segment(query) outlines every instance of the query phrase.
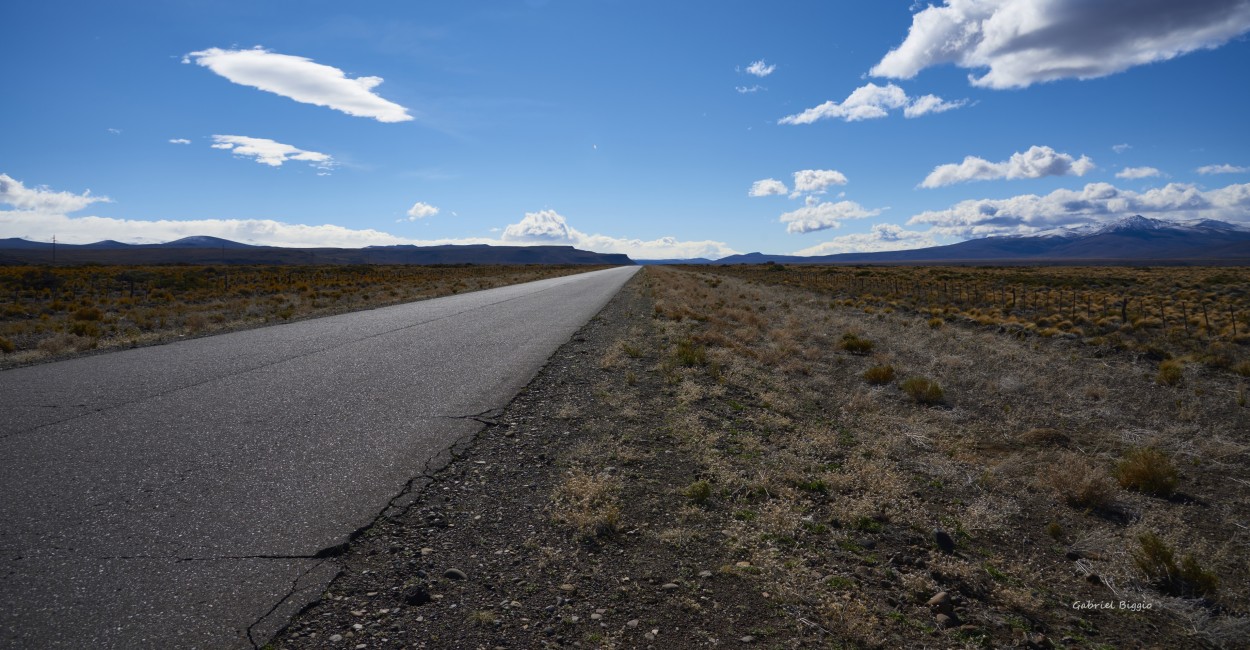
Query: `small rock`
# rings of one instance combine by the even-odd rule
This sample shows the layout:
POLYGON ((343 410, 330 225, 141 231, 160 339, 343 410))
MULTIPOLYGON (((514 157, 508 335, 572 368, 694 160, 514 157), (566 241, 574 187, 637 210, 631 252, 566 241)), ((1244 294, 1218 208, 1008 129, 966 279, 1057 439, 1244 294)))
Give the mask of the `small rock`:
POLYGON ((956 625, 956 620, 952 617, 945 614, 938 614, 935 620, 940 627, 949 628, 956 625))
POLYGON ((358 623, 352 625, 353 630, 358 631, 364 630, 363 629, 363 625, 358 623))
POLYGON ((571 593, 576 591, 577 589, 575 585, 567 583, 559 584, 559 590, 565 592, 571 593))
POLYGON ((740 638, 740 642, 745 643, 753 643, 757 638, 751 635, 747 635, 740 638))
POLYGON ((711 571, 706 570, 698 572, 698 577, 703 578, 710 578, 714 575, 711 571))
POLYGON ((641 622, 637 619, 632 619, 626 623, 626 626, 630 628, 637 628, 640 623, 641 622))
POLYGON ((954 617, 954 604, 950 599, 946 592, 941 592, 929 601, 929 605, 932 611, 954 617))
POLYGON ((1052 641, 1049 640, 1044 634, 1038 633, 1028 635, 1026 643, 1027 647, 1033 650, 1049 650, 1055 647, 1052 641))
POLYGON ((434 552, 434 549, 427 547, 423 547, 420 551, 421 555, 423 556, 431 554, 434 552))
POLYGON ((340 634, 334 634, 328 639, 332 642, 335 643, 340 642, 343 640, 343 636, 340 634))
POLYGON ((363 610, 352 610, 351 613, 353 616, 360 617, 365 615, 367 613, 363 610))
POLYGON ((456 568, 448 568, 443 574, 443 576, 449 579, 456 580, 463 580, 467 578, 467 575, 462 571, 456 568))
POLYGON ((748 568, 751 566, 750 562, 744 561, 740 561, 736 563, 736 566, 740 568, 748 568))
POLYGON ((367 644, 358 644, 355 646, 355 650, 363 650, 367 648, 367 644))
POLYGON ((602 619, 603 615, 599 613, 594 613, 590 615, 590 618, 597 621, 602 619))
POLYGON ((661 589, 665 591, 671 591, 676 590, 680 587, 675 583, 670 583, 666 583, 661 586, 661 589))
POLYGON ((408 588, 404 593, 404 600, 406 604, 413 606, 420 606, 428 603, 432 600, 431 595, 425 587, 420 585, 416 585, 408 588))
POLYGON ((553 636, 556 630, 552 627, 548 627, 544 628, 543 633, 547 636, 553 636))
POLYGON ((934 540, 940 550, 946 553, 951 553, 955 550, 956 544, 953 538, 945 531, 941 529, 934 529, 934 540))

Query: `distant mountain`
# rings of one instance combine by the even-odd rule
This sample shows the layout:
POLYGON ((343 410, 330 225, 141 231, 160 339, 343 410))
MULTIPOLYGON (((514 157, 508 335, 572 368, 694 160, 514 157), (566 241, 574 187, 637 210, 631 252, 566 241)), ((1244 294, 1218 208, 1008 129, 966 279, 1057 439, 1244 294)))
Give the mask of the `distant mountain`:
POLYGON ((154 244, 149 246, 165 248, 215 248, 220 250, 221 248, 236 249, 258 248, 258 246, 247 244, 210 236, 190 236, 176 240, 160 244, 154 244))
POLYGON ((911 263, 1150 263, 1217 263, 1250 264, 1250 229, 1221 221, 1205 220, 1178 222, 1153 219, 1135 215, 1105 225, 1051 231, 1037 235, 988 237, 942 246, 907 250, 805 257, 754 253, 731 256, 710 262, 714 264, 758 264, 770 262, 786 264, 911 263))
MULTIPOLYGON (((529 246, 453 245, 424 247, 408 245, 375 246, 359 249, 327 248, 291 248, 250 245, 214 237, 196 236, 159 244, 127 244, 110 240, 80 245, 57 243, 55 249, 55 261, 59 264, 95 263, 108 264, 159 264, 182 263, 207 264, 549 264, 634 265, 634 261, 624 254, 604 254, 581 250, 570 246, 529 246)), ((0 240, 0 264, 48 263, 52 261, 53 243, 13 238, 0 240)))

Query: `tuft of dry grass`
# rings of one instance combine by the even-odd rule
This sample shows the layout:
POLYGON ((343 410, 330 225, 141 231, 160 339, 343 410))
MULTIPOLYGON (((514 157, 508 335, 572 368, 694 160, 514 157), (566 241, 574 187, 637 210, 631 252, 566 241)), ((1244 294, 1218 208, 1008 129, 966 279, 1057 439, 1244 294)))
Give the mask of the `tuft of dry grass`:
POLYGON ((1091 462, 1083 455, 1075 452, 1065 452, 1060 454, 1057 460, 1044 468, 1039 478, 1043 484, 1051 488, 1064 503, 1074 507, 1095 510, 1107 510, 1114 504, 1116 495, 1115 485, 1105 470, 1091 462))
POLYGON ((893 365, 880 365, 871 367, 864 372, 863 377, 866 382, 873 385, 885 385, 891 383, 895 377, 895 370, 893 365))
POLYGON ((1178 483, 1178 473, 1170 458, 1158 450, 1151 448, 1144 448, 1130 451, 1118 464, 1116 472, 1117 479, 1122 487, 1154 496, 1166 498, 1172 495, 1178 483))
POLYGON ((860 355, 865 355, 872 351, 875 345, 873 341, 861 337, 853 333, 847 333, 843 335, 838 347, 850 353, 860 355))
POLYGON ((1177 565, 1174 549, 1158 536, 1150 531, 1138 537, 1139 548, 1133 554, 1134 562, 1152 585, 1168 595, 1182 597, 1201 597, 1214 596, 1219 587, 1219 580, 1216 574, 1203 568, 1193 555, 1187 555, 1177 565))
POLYGON ((945 400, 945 395, 943 390, 937 382, 924 377, 909 377, 900 384, 900 388, 916 403, 924 405, 936 405, 943 404, 945 400))
POLYGON ((553 516, 556 521, 569 527, 579 536, 589 539, 614 536, 617 531, 620 521, 620 510, 617 498, 621 488, 619 480, 604 473, 593 474, 580 468, 575 468, 569 472, 565 479, 554 491, 552 497, 553 516))
POLYGON ((1160 363, 1156 378, 1156 382, 1161 385, 1176 386, 1180 384, 1183 378, 1183 365, 1180 361, 1173 359, 1169 359, 1160 363))

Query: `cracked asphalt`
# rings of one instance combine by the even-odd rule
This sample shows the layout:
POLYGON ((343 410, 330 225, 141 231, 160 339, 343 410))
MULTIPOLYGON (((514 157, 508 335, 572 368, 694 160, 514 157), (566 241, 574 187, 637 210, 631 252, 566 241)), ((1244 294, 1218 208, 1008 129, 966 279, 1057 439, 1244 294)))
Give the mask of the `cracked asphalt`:
POLYGON ((622 267, 444 298, 0 372, 0 646, 19 648, 250 648, 262 645, 295 613, 317 596, 340 569, 335 559, 353 536, 391 508, 402 508, 432 472, 450 459, 455 445, 467 441, 536 374, 550 355, 606 304, 638 267, 622 267))

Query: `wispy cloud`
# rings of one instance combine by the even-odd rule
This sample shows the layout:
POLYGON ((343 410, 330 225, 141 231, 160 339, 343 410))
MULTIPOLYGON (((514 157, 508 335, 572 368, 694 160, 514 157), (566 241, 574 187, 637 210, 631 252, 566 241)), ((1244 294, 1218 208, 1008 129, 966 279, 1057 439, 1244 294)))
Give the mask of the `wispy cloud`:
POLYGON ((121 129, 113 128, 109 127, 107 130, 110 134, 117 135, 121 134, 122 130, 121 129))
POLYGON ((944 6, 931 6, 914 14, 907 37, 870 70, 874 76, 909 80, 928 67, 951 63, 972 70, 988 70, 980 76, 968 76, 973 85, 991 88, 1016 88, 1059 79, 1089 79, 1113 74, 1137 65, 1166 60, 1198 49, 1215 48, 1250 30, 1250 3, 1243 0, 1193 0, 1185 2, 1126 0, 999 0, 991 1, 945 0, 944 6))
POLYGON ((1106 183, 1090 183, 1080 190, 1060 189, 1045 195, 1026 194, 1003 199, 984 199, 963 201, 945 210, 925 211, 910 218, 908 225, 926 224, 932 226, 935 233, 963 237, 978 237, 1007 234, 1029 234, 1058 227, 1103 222, 1137 214, 1176 218, 1206 218, 1245 223, 1250 222, 1250 184, 1230 185, 1223 188, 1204 191, 1194 185, 1175 183, 1141 192, 1121 189, 1106 183))
POLYGON ((746 73, 762 78, 770 75, 776 70, 777 66, 766 64, 764 60, 761 59, 753 62, 744 69, 746 73))
POLYGON ((1208 165, 1197 168, 1196 172, 1203 175, 1242 173, 1250 172, 1250 167, 1240 166, 1236 166, 1228 164, 1221 164, 1219 165, 1208 165))
POLYGON ((1162 176, 1162 172, 1158 169, 1153 167, 1144 166, 1142 167, 1127 167, 1115 174, 1115 178, 1127 179, 1131 180, 1162 176))
POLYGON ((875 224, 869 232, 852 234, 836 237, 826 242, 802 249, 793 254, 801 256, 812 256, 859 252, 874 252, 900 250, 929 247, 939 245, 930 232, 912 231, 895 224, 875 224))
POLYGON ((939 165, 920 183, 921 188, 936 188, 963 182, 1002 179, 1033 179, 1051 176, 1075 175, 1082 176, 1095 168, 1093 161, 1083 154, 1078 160, 1066 153, 1061 153, 1048 146, 1032 146, 1028 151, 1014 153, 1008 161, 994 162, 968 155, 961 163, 939 165))
POLYGON ((327 154, 305 150, 269 139, 232 135, 213 135, 214 144, 212 148, 230 151, 236 156, 254 158, 256 162, 278 168, 285 162, 291 160, 306 161, 323 173, 328 173, 336 164, 332 157, 327 154))
POLYGON ((389 123, 409 121, 413 119, 406 108, 383 98, 371 91, 384 81, 381 77, 372 76, 349 78, 341 69, 317 63, 308 58, 275 53, 258 47, 244 50, 227 50, 215 48, 190 53, 183 58, 184 63, 195 62, 237 84, 253 87, 304 103, 327 107, 355 116, 366 117, 389 123))
POLYGON ((793 125, 808 124, 827 119, 840 119, 848 122, 884 118, 891 110, 904 109, 904 116, 910 118, 918 117, 926 114, 943 112, 964 106, 968 100, 948 101, 934 95, 926 95, 914 99, 910 98, 902 88, 894 84, 883 86, 869 83, 856 89, 840 103, 831 100, 797 114, 780 118, 779 124, 793 125))
POLYGON ((752 94, 767 89, 760 85, 756 84, 751 86, 739 86, 735 87, 736 92, 740 94, 752 94))
POLYGON ((439 208, 430 204, 418 201, 407 211, 407 221, 414 221, 434 216, 440 213, 439 208))
POLYGON ((1121 154, 1133 148, 1129 143, 1122 143, 1111 146, 1111 148, 1116 154, 1121 154))
POLYGON ((167 141, 172 144, 191 144, 191 140, 183 138, 174 138, 167 141))
POLYGON ((81 194, 54 191, 44 186, 27 188, 22 182, 11 177, 0 172, 0 204, 5 204, 22 211, 37 213, 67 213, 79 211, 96 202, 108 203, 112 201, 107 196, 91 196, 89 189, 81 194))

